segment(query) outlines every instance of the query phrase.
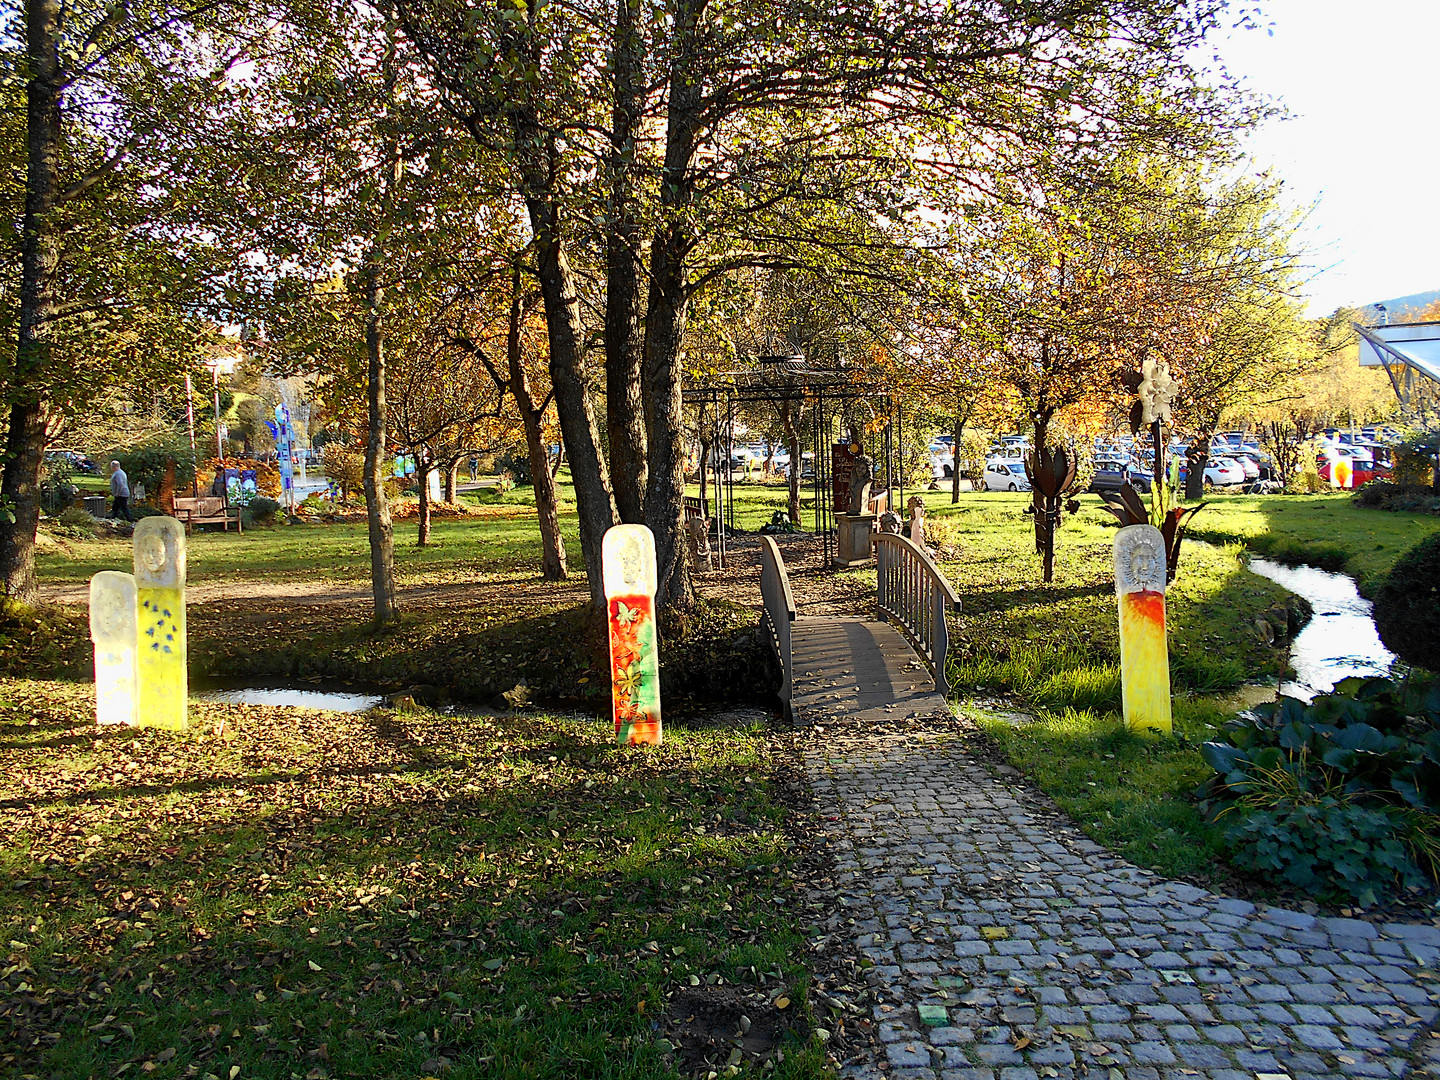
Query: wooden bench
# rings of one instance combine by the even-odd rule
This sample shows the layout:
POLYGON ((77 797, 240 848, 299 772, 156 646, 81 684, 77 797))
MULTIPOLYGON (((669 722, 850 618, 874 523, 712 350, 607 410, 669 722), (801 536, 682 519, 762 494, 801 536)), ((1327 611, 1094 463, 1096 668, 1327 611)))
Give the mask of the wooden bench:
POLYGON ((686 526, 693 520, 708 520, 708 508, 706 502, 695 496, 682 496, 686 526))
POLYGON ((187 532, 192 531, 194 526, 221 524, 227 532, 230 521, 235 520, 239 527, 240 507, 229 507, 227 499, 217 496, 177 497, 173 498, 175 516, 186 524, 187 532))

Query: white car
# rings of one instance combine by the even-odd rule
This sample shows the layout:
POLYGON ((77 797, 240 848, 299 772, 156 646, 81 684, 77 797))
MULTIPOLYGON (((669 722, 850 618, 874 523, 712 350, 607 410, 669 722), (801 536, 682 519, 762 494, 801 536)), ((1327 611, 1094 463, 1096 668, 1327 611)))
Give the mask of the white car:
POLYGON ((991 458, 986 464, 980 487, 981 491, 1030 491, 1030 484, 1022 461, 991 458))
POLYGON ((954 456, 953 451, 949 443, 937 440, 929 444, 928 450, 930 470, 934 480, 945 479, 954 476, 954 456))
POLYGON ((1212 457, 1207 462, 1203 475, 1204 483, 1218 487, 1244 484, 1246 480, 1245 470, 1238 461, 1229 457, 1212 457))

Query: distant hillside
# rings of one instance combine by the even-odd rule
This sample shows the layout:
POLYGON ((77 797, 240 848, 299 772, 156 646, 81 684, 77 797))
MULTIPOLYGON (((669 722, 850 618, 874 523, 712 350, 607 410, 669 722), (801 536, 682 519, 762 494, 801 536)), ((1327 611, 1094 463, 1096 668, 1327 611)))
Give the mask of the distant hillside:
MULTIPOLYGON (((1386 308, 1390 321, 1397 321, 1405 317, 1407 313, 1417 312, 1440 298, 1440 289, 1379 301, 1386 308)), ((1362 306, 1361 311, 1373 309, 1373 303, 1362 306)))

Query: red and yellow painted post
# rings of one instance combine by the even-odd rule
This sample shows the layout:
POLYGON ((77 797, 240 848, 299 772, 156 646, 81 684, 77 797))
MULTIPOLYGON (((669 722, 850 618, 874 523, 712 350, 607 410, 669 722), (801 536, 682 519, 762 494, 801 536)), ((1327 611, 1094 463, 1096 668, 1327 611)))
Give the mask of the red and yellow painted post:
POLYGON ((657 632, 654 613, 654 597, 658 577, 653 533, 644 525, 622 524, 607 530, 602 542, 602 568, 608 618, 613 707, 617 742, 622 745, 641 743, 659 745, 662 741, 657 632))
POLYGON ((1118 603, 1123 705, 1126 725, 1132 731, 1172 732, 1171 699, 1166 630, 1166 552, 1164 539, 1159 530, 1149 524, 1128 526, 1119 530, 1113 548, 1118 603))

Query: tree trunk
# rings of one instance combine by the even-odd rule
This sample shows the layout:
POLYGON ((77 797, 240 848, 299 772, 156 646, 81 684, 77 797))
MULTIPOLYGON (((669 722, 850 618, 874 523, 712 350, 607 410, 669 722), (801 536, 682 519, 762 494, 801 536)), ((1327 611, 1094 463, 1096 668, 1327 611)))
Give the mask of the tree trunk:
POLYGON ((457 499, 456 494, 457 476, 462 458, 460 455, 451 459, 446 470, 444 488, 444 498, 447 504, 455 504, 457 499))
POLYGON ((365 453, 364 486, 372 570, 372 590, 374 602, 374 622, 379 626, 391 625, 399 618, 394 577, 394 549, 393 526, 385 488, 385 466, 388 459, 386 440, 388 416, 385 383, 384 330, 382 308, 384 301, 383 288, 380 284, 381 255, 373 244, 367 269, 367 298, 366 345, 368 362, 367 393, 368 416, 365 453))
MULTIPOLYGON (((583 333, 576 282, 560 241, 557 210, 553 202, 527 192, 527 205, 536 241, 537 270, 546 317, 549 348, 549 369, 559 421, 576 494, 582 548, 592 602, 597 612, 605 606, 600 550, 604 535, 617 519, 584 370, 582 344, 583 333)), ((542 180, 532 175, 526 179, 527 189, 540 190, 542 180)), ((522 130, 522 140, 540 138, 538 130, 522 130)))
POLYGON ((1185 487, 1185 499, 1193 501, 1202 498, 1204 493, 1204 472, 1209 456, 1210 431, 1197 432, 1187 451, 1187 475, 1185 487))
POLYGON ((788 513, 792 523, 798 526, 801 521, 800 492, 801 474, 803 466, 801 446, 797 423, 799 407, 795 401, 783 400, 780 404, 780 416, 787 442, 787 447, 790 457, 787 479, 788 499, 788 513))
POLYGON ((646 503, 646 522, 655 536, 658 578, 656 600, 658 607, 680 609, 693 605, 695 598, 683 536, 684 454, 681 368, 678 356, 685 329, 689 298, 681 250, 684 242, 677 226, 671 226, 656 238, 652 250, 652 278, 646 324, 646 379, 649 404, 647 433, 650 464, 646 503))
POLYGON ((430 542, 432 510, 429 491, 429 477, 435 469, 429 450, 422 448, 416 452, 416 476, 419 482, 418 499, 418 519, 417 547, 426 547, 430 542))
MULTIPOLYGON (((1045 555, 1047 548, 1047 541, 1051 535, 1043 504, 1043 496, 1038 486, 1032 483, 1032 511, 1034 518, 1036 554, 1045 555)), ((1045 413, 1037 411, 1034 415, 1034 433, 1032 443, 1034 452, 1038 455, 1039 450, 1047 444, 1049 415, 1045 413)), ((1050 580, 1048 572, 1044 580, 1050 580)))
POLYGON ((58 55, 60 0, 28 0, 26 7, 27 62, 30 78, 27 87, 27 156, 26 197, 21 243, 21 273, 18 328, 14 369, 9 380, 10 405, 3 478, 0 482, 0 495, 14 520, 0 522, 0 576, 6 597, 28 604, 39 598, 33 555, 39 516, 39 478, 47 432, 42 383, 51 361, 50 345, 61 244, 51 216, 57 200, 61 126, 61 75, 58 55))
MULTIPOLYGON (((365 337, 367 357, 367 422, 364 479, 368 533, 372 567, 373 621, 378 628, 394 624, 399 618, 394 572, 394 546, 393 525, 385 489, 385 476, 387 460, 388 408, 386 393, 385 328, 384 314, 385 296, 382 282, 385 260, 385 240, 393 210, 394 194, 403 172, 396 140, 392 136, 386 148, 391 170, 383 187, 380 226, 366 254, 364 273, 366 308, 365 337)), ((396 30, 390 26, 382 64, 387 111, 394 105, 396 30)))
POLYGON ((970 410, 964 406, 964 402, 957 402, 953 432, 952 465, 952 504, 958 504, 961 456, 963 441, 963 433, 970 410))
POLYGON ((521 300, 518 267, 512 274, 512 291, 507 339, 507 359, 510 391, 516 402, 525 433, 542 544, 542 577, 546 580, 558 581, 568 579, 568 561, 558 518, 558 499, 555 481, 550 469, 543 437, 543 407, 536 407, 521 356, 521 300))
POLYGON ((683 535, 684 449, 681 348, 686 327, 690 291, 685 260, 691 248, 689 217, 692 178, 690 174, 701 81, 691 73, 695 55, 695 21, 704 0, 684 0, 676 6, 674 38, 676 49, 670 70, 666 146, 660 185, 661 207, 665 220, 652 242, 650 286, 645 331, 645 377, 649 472, 645 510, 647 523, 655 536, 658 577, 656 603, 662 609, 684 609, 696 602, 683 535))
POLYGON ((641 303, 640 265, 637 247, 640 237, 633 206, 632 175, 635 147, 635 128, 643 102, 641 56, 643 38, 635 22, 637 0, 619 0, 616 6, 615 36, 612 63, 614 103, 610 161, 610 186, 606 243, 606 297, 605 332, 607 420, 610 454, 610 472, 619 518, 626 523, 643 522, 647 472, 645 411, 642 393, 644 349, 640 327, 641 303))

